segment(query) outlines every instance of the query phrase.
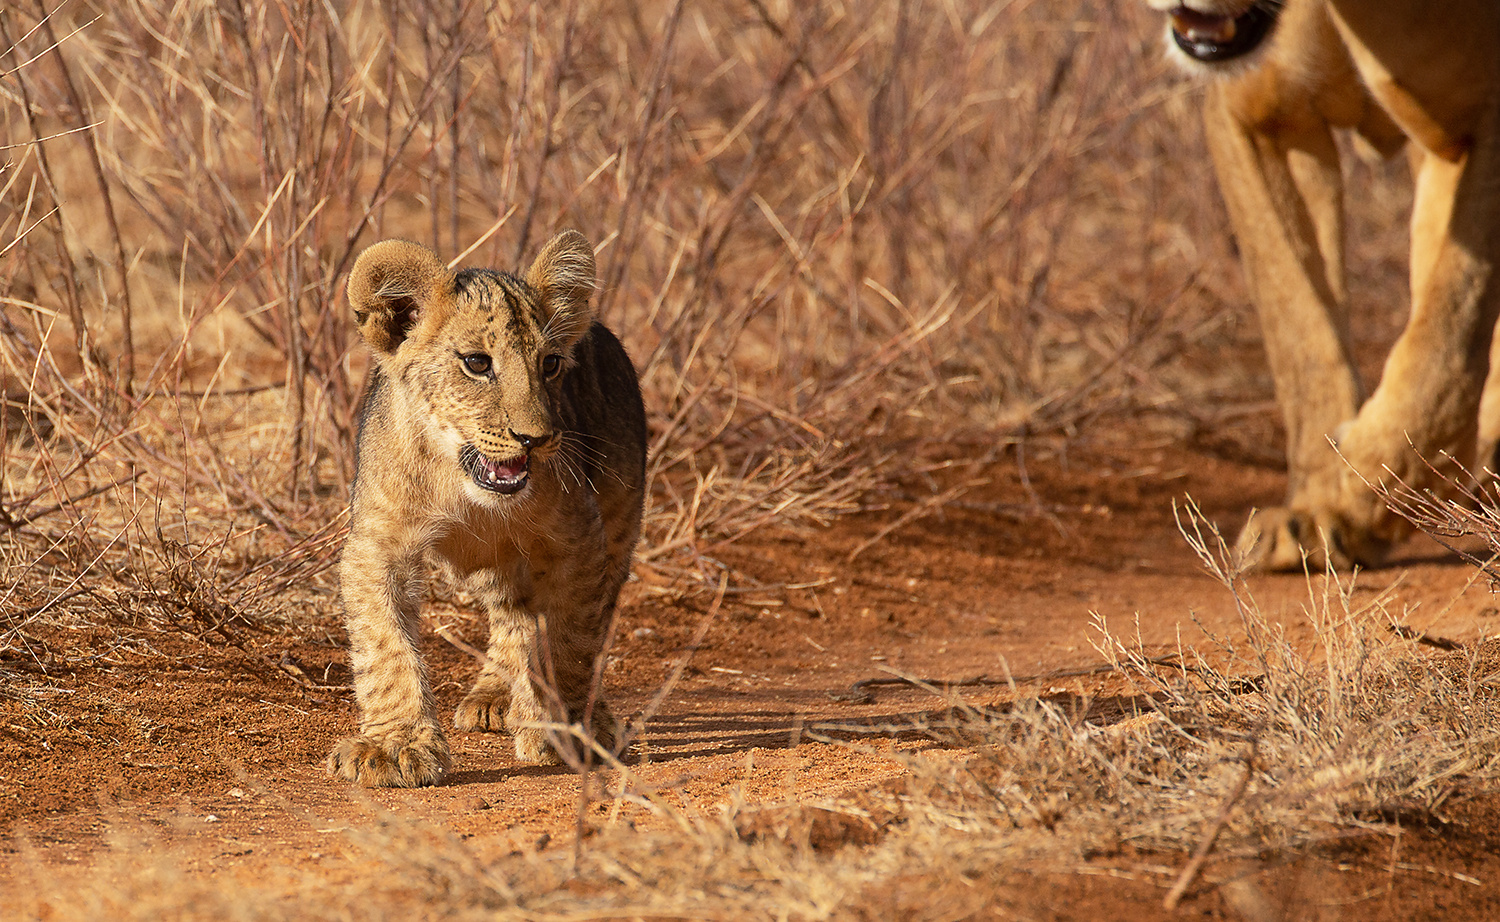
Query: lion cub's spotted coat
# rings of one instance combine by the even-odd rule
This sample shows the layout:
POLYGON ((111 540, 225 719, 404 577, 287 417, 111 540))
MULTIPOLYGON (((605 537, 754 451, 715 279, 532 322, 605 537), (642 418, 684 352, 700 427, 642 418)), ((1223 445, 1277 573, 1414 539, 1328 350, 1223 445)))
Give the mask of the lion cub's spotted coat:
POLYGON ((450 271, 425 247, 397 240, 374 244, 357 259, 348 284, 349 301, 375 360, 361 430, 350 534, 341 561, 341 584, 360 714, 360 734, 339 742, 327 761, 333 774, 368 785, 415 786, 440 782, 452 763, 417 647, 419 605, 428 566, 445 565, 486 608, 490 625, 488 662, 454 716, 458 730, 512 730, 521 759, 552 762, 570 741, 524 723, 551 720, 582 723, 604 747, 614 745, 614 722, 594 683, 595 666, 638 536, 642 511, 646 429, 637 375, 619 340, 594 319, 589 300, 595 277, 593 253, 584 237, 569 230, 552 239, 524 277, 485 270, 450 271))

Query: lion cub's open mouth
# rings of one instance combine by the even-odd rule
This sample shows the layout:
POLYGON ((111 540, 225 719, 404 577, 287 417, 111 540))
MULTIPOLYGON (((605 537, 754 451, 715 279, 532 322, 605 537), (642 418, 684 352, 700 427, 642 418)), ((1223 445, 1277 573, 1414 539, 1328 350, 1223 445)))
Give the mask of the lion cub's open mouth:
POLYGON ((506 459, 494 459, 487 456, 471 445, 465 444, 460 452, 460 463, 478 487, 487 491, 508 495, 517 493, 527 485, 529 471, 529 457, 525 453, 506 459))
POLYGON ((1280 3, 1275 0, 1260 0, 1239 16, 1217 15, 1196 11, 1184 5, 1170 11, 1172 38, 1181 51, 1198 61, 1209 63, 1225 61, 1247 53, 1259 46, 1270 31, 1280 10, 1280 3))

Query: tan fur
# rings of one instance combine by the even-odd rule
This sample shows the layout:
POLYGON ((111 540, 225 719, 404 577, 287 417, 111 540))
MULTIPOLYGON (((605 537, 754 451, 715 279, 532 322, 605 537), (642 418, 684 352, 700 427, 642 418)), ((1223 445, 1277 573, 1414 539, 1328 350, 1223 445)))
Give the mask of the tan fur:
POLYGON ((491 628, 485 667, 454 716, 458 730, 513 731, 519 758, 552 762, 574 739, 524 724, 542 722, 580 723, 603 747, 613 746, 616 729, 596 683, 597 663, 638 535, 642 510, 646 429, 635 369, 616 338, 595 320, 588 300, 594 286, 593 252, 582 236, 569 230, 552 239, 523 278, 489 271, 452 272, 421 245, 396 240, 374 244, 357 259, 348 284, 348 299, 376 361, 360 432, 350 534, 341 559, 341 587, 360 714, 359 735, 339 742, 327 761, 331 773, 366 785, 413 786, 440 783, 452 763, 417 645, 419 606, 430 566, 447 568, 485 608, 491 628))
MULTIPOLYGON (((1249 563, 1273 569, 1376 563, 1409 526, 1380 502, 1368 484, 1398 478, 1415 488, 1440 490, 1456 465, 1486 464, 1500 425, 1494 395, 1484 401, 1492 335, 1500 305, 1494 268, 1500 253, 1500 4, 1487 0, 1288 0, 1263 50, 1225 68, 1206 94, 1205 121, 1209 143, 1258 311, 1288 436, 1290 483, 1286 506, 1253 514, 1239 541, 1249 563), (1410 320, 1387 360, 1379 385, 1367 399, 1351 358, 1340 164, 1332 129, 1350 129, 1387 154, 1407 143, 1413 151, 1417 185, 1412 226, 1410 320)), ((1187 6, 1209 14, 1244 12, 1250 0, 1187 0, 1187 6)), ((1181 8, 1179 0, 1149 0, 1157 9, 1181 8)))

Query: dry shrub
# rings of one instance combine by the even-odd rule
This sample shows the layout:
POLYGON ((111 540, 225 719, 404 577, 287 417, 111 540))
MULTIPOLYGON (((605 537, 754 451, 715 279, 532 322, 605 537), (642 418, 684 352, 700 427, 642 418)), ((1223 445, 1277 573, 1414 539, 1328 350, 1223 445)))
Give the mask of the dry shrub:
POLYGON ((1129 683, 1109 701, 1024 699, 1001 713, 961 707, 945 738, 971 746, 976 756, 932 784, 933 802, 965 825, 1048 831, 1074 854, 1115 854, 1124 846, 1191 853, 1224 815, 1217 853, 1252 858, 1286 853, 1355 831, 1377 832, 1390 822, 1434 822, 1446 802, 1494 790, 1500 772, 1500 643, 1489 641, 1434 655, 1413 640, 1392 642, 1394 618, 1387 593, 1357 603, 1353 585, 1332 574, 1318 580, 1303 611, 1317 633, 1316 649, 1298 649, 1262 614, 1230 563, 1232 555, 1216 533, 1194 517, 1187 533, 1193 547, 1233 594, 1242 619, 1244 639, 1218 638, 1202 649, 1181 649, 1170 667, 1100 621, 1100 650, 1129 683))
POLYGON ((1490 467, 1494 459, 1481 459, 1487 465, 1476 473, 1445 452, 1437 459, 1423 459, 1434 479, 1434 487, 1419 490, 1394 477, 1370 486, 1392 511, 1466 561, 1487 578, 1492 588, 1500 583, 1500 479, 1490 467), (1478 539, 1482 547, 1467 539, 1478 539))
MULTIPOLYGON (((545 847, 520 830, 461 839, 438 821, 383 811, 346 832, 358 874, 294 873, 252 892, 175 870, 170 852, 144 857, 137 836, 122 836, 103 867, 61 882, 45 870, 19 908, 39 917, 313 919, 410 917, 461 919, 645 917, 811 919, 889 916, 906 880, 925 897, 902 904, 903 918, 943 918, 992 904, 986 890, 1017 874, 1092 866, 1155 878, 1162 890, 1211 835, 1214 847, 1187 886, 1198 889, 1243 874, 1247 862, 1280 862, 1317 846, 1388 833, 1397 825, 1441 822, 1445 805, 1494 789, 1500 778, 1500 644, 1490 641, 1435 655, 1413 642, 1391 641, 1382 597, 1356 605, 1351 587, 1331 579, 1306 610, 1320 638, 1317 651, 1301 654, 1265 619, 1227 565, 1227 550, 1200 527, 1190 539, 1241 604, 1246 639, 1182 652, 1174 669, 1101 623, 1099 645, 1119 675, 1118 693, 1105 698, 1015 696, 1007 705, 976 706, 954 698, 947 711, 900 732, 918 732, 945 745, 901 756, 908 773, 896 782, 824 802, 756 805, 731 802, 712 814, 685 809, 617 763, 608 783, 607 811, 593 813, 584 848, 545 847)), ((851 728, 834 726, 820 731, 845 737, 851 728)))
POLYGON ((650 499, 641 559, 682 588, 717 586, 720 548, 768 524, 818 523, 861 506, 927 440, 976 425, 1007 434, 1072 431, 1103 415, 1177 403, 1188 376, 1181 344, 1212 342, 1225 321, 1192 308, 1232 282, 1217 207, 1202 208, 1207 167, 1180 86, 1169 82, 1138 11, 1092 0, 1055 4, 803 3, 683 4, 353 2, 192 4, 13 4, 0 16, 6 137, 26 140, 0 177, 0 376, 6 436, 0 455, 0 576, 7 645, 68 604, 84 573, 95 595, 170 571, 179 557, 220 561, 200 573, 243 606, 271 599, 276 585, 250 575, 297 570, 324 599, 349 477, 365 354, 353 340, 340 291, 351 257, 380 236, 413 237, 466 262, 515 267, 558 227, 581 227, 599 248, 601 312, 636 356, 651 416, 650 499))

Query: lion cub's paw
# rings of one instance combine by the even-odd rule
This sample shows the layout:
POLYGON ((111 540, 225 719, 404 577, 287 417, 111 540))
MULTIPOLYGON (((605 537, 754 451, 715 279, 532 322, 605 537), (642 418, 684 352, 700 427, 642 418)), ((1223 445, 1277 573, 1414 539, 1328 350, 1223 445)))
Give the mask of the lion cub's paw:
POLYGON ((512 701, 509 689, 503 686, 484 688, 475 686, 462 700, 455 711, 454 722, 456 728, 461 731, 499 732, 505 729, 505 715, 512 701))
POLYGON ((514 734, 516 755, 519 760, 540 765, 561 765, 563 761, 549 740, 547 732, 537 727, 527 727, 516 730, 514 734))
MULTIPOLYGON (((538 727, 528 727, 515 731, 517 757, 522 760, 548 765, 581 763, 585 756, 585 743, 572 733, 549 732, 538 727)), ((590 729, 595 743, 607 752, 615 753, 617 741, 617 726, 612 714, 602 701, 596 704, 590 729)), ((593 751, 593 746, 587 746, 589 751, 593 751)), ((595 763, 599 761, 595 752, 595 763)))
POLYGON ((1247 569, 1265 571, 1323 570, 1330 567, 1337 570, 1348 570, 1355 566, 1368 566, 1381 562, 1390 543, 1375 535, 1371 529, 1354 525, 1339 513, 1281 508, 1253 511, 1236 541, 1236 554, 1247 569))
POLYGON ((325 763, 333 776, 368 786, 405 787, 429 786, 440 783, 451 768, 451 757, 445 738, 434 728, 419 728, 413 731, 377 738, 363 735, 344 739, 335 746, 325 763))

